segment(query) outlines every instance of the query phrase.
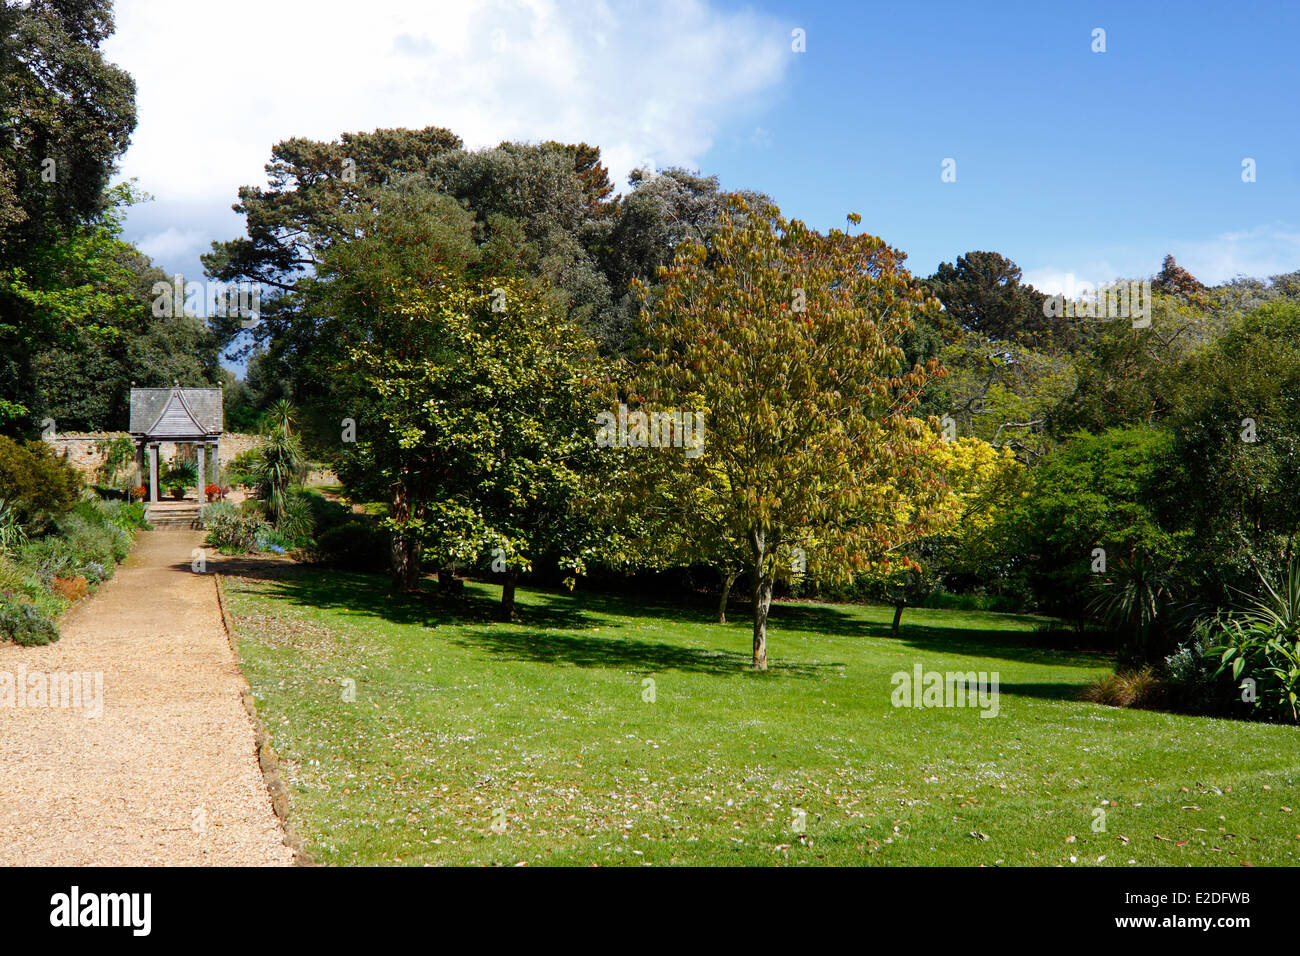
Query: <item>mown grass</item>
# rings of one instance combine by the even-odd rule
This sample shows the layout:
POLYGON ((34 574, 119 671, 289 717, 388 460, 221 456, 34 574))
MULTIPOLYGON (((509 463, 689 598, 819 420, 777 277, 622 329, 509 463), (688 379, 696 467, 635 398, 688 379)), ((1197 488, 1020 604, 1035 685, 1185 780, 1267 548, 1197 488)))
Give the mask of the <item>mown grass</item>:
POLYGON ((329 864, 602 864, 1283 865, 1300 863, 1300 813, 1291 813, 1300 779, 1300 735, 1295 728, 1109 708, 1076 700, 1079 690, 1110 668, 1102 658, 1037 647, 1030 619, 982 612, 908 610, 899 639, 889 638, 889 609, 790 603, 773 609, 769 673, 748 672, 749 629, 744 620, 719 627, 705 610, 595 595, 520 590, 521 621, 494 621, 495 589, 469 583, 465 599, 391 599, 385 578, 294 568, 226 580, 245 670, 292 789, 291 819, 316 861, 329 864), (999 672, 1000 713, 990 720, 971 709, 893 708, 891 676, 918 663, 927 670, 999 672), (355 701, 344 701, 345 681, 355 681, 355 701))

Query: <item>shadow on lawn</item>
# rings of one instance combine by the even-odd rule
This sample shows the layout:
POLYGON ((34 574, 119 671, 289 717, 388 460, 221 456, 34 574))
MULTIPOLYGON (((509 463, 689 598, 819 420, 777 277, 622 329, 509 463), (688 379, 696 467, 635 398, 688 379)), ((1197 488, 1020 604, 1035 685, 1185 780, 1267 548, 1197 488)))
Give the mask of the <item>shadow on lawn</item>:
MULTIPOLYGON (((914 623, 903 625, 898 640, 907 646, 926 652, 947 655, 993 658, 1026 663, 1080 667, 1106 666, 1111 662, 1109 656, 1103 653, 1044 646, 1035 642, 1034 632, 996 630, 980 631, 914 623), (985 634, 990 637, 975 636, 985 634)), ((891 637, 889 625, 874 625, 870 630, 872 636, 887 638, 891 637)))
MULTIPOLYGON (((301 607, 339 610, 352 617, 374 616, 393 623, 427 627, 466 626, 467 632, 451 639, 462 646, 480 648, 507 659, 577 666, 653 671, 672 670, 730 676, 752 673, 747 641, 744 652, 701 649, 640 638, 626 633, 615 636, 556 633, 567 631, 585 631, 598 626, 613 630, 627 627, 613 617, 667 617, 683 622, 711 623, 712 618, 701 611, 685 610, 666 604, 663 611, 631 603, 625 596, 522 591, 517 596, 518 619, 509 626, 500 620, 497 594, 470 586, 461 597, 439 594, 433 581, 426 581, 424 589, 415 595, 393 595, 386 576, 325 570, 254 558, 224 558, 216 569, 230 578, 227 588, 237 589, 239 576, 265 582, 267 595, 301 607)), ((816 677, 842 667, 837 663, 801 664, 774 659, 768 673, 796 677, 816 677)))
POLYGON ((1087 685, 1080 683, 1005 682, 1000 682, 998 690, 1000 695, 1076 702, 1080 699, 1080 695, 1087 685))
MULTIPOLYGON (((746 636, 744 651, 713 651, 642 639, 632 635, 554 634, 539 631, 586 631, 598 626, 612 630, 627 627, 620 619, 665 618, 684 624, 716 625, 713 606, 694 602, 678 603, 618 593, 519 591, 517 620, 508 627, 499 618, 498 591, 489 584, 469 582, 462 597, 442 595, 430 579, 416 595, 393 595, 385 575, 337 571, 258 557, 225 557, 214 563, 216 572, 267 581, 273 596, 304 608, 341 610, 350 616, 373 616, 395 623, 428 627, 469 626, 474 629, 458 643, 479 646, 511 659, 568 664, 574 666, 656 670, 669 669, 720 674, 748 673, 748 606, 739 606, 726 627, 746 636)), ((1109 662, 1103 654, 1041 646, 1032 631, 956 628, 905 620, 897 641, 922 653, 1094 668, 1109 662)), ((773 604, 770 616, 770 634, 793 631, 837 637, 893 639, 887 623, 870 621, 849 610, 822 604, 773 604)), ((1079 687, 1059 684, 1002 685, 1005 693, 1056 698, 1072 697, 1079 687)), ((832 663, 804 665, 773 659, 770 672, 795 676, 814 677, 841 665, 832 663)), ((176 564, 175 569, 190 572, 189 564, 176 564)))
MULTIPOLYGON (((862 605, 846 605, 856 613, 831 606, 806 604, 774 604, 769 617, 771 628, 810 632, 833 637, 852 638, 868 637, 895 640, 922 651, 939 654, 1001 659, 1026 663, 1055 664, 1067 666, 1096 666, 1108 663, 1109 657, 1104 653, 1043 645, 1036 632, 990 626, 959 628, 904 619, 898 637, 893 636, 889 623, 870 620, 862 616, 862 605)), ((997 624, 995 616, 983 620, 983 624, 997 624)))
MULTIPOLYGON (((750 669, 751 657, 749 653, 691 648, 628 636, 606 637, 570 634, 547 634, 499 628, 485 631, 475 630, 451 640, 461 646, 482 648, 494 655, 509 660, 590 668, 594 667, 653 672, 672 670, 721 676, 741 676, 755 673, 750 669)), ((835 663, 802 664, 778 660, 771 662, 768 674, 806 678, 818 677, 839 670, 843 665, 835 663)))
MULTIPOLYGON (((232 578, 239 576, 267 582, 271 596, 302 607, 340 610, 352 616, 374 616, 393 623, 428 627, 498 623, 499 601, 476 590, 467 590, 463 596, 453 597, 438 592, 435 582, 425 581, 421 592, 397 595, 390 590, 388 577, 380 575, 338 571, 250 558, 225 558, 215 570, 232 578)), ((573 603, 534 603, 521 594, 519 623, 546 629, 567 630, 587 628, 598 625, 615 626, 585 613, 573 603)))

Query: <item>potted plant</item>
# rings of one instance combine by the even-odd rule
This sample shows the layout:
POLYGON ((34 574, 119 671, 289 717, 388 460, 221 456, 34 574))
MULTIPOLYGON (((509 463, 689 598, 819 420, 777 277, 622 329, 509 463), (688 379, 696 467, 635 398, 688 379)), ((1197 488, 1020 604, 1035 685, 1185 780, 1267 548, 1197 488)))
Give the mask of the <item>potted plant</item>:
POLYGON ((167 487, 172 497, 177 500, 183 499, 186 489, 195 486, 198 482, 197 466, 192 462, 173 462, 167 466, 164 473, 160 478, 160 483, 167 487))

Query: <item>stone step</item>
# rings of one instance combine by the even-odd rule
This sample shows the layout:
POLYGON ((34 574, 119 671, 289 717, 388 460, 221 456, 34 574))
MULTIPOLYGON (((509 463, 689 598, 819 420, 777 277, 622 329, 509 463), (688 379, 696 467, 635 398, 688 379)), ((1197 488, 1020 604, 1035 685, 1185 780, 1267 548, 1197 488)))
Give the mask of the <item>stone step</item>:
POLYGON ((171 530, 202 530, 202 523, 198 516, 188 518, 172 515, 164 517, 150 519, 150 524, 154 529, 171 530))
POLYGON ((161 502, 148 504, 146 508, 146 518, 155 528, 170 529, 201 529, 200 505, 190 502, 161 502))

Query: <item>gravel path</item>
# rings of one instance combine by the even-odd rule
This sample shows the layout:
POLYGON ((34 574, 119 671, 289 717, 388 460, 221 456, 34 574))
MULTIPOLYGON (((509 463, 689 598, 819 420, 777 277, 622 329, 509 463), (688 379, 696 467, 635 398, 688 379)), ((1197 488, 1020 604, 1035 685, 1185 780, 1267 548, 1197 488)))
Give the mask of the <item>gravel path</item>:
POLYGON ((212 576, 190 571, 191 551, 202 544, 201 532, 156 530, 142 533, 130 558, 94 597, 77 605, 62 622, 63 639, 45 648, 0 647, 0 682, 25 666, 29 695, 32 675, 63 672, 102 673, 102 715, 92 718, 95 706, 57 708, 46 705, 6 706, 0 693, 0 865, 290 865, 294 860, 271 804, 256 758, 253 726, 241 703, 242 680, 225 637, 212 576))

